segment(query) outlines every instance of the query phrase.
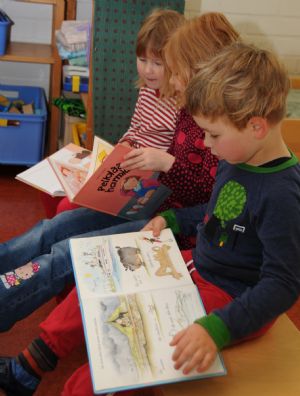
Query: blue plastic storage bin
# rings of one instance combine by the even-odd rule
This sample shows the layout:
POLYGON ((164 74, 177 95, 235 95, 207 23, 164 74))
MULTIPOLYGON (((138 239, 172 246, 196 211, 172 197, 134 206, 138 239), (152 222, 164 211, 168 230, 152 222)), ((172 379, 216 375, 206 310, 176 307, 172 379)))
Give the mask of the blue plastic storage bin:
POLYGON ((0 56, 5 54, 7 45, 9 38, 10 30, 11 26, 13 23, 12 21, 3 10, 0 9, 0 56))
POLYGON ((30 166, 40 161, 43 157, 44 152, 47 112, 46 100, 44 90, 39 87, 32 87, 3 85, 0 84, 0 94, 11 100, 22 100, 26 103, 32 103, 35 111, 34 114, 19 114, 4 112, 0 112, 0 125, 6 122, 2 120, 17 121, 15 126, 0 126, 0 164, 13 164, 30 166))

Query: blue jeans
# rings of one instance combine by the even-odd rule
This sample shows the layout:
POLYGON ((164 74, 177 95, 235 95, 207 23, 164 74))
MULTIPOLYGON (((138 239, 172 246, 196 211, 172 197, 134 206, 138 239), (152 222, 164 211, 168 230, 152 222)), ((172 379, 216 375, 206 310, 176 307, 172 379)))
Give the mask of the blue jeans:
POLYGON ((70 255, 68 237, 84 237, 138 231, 149 221, 145 220, 132 222, 110 215, 84 208, 80 208, 62 213, 49 220, 44 220, 22 235, 0 245, 0 331, 5 331, 12 327, 16 321, 23 319, 47 301, 64 290, 65 286, 74 282, 72 264, 70 255))

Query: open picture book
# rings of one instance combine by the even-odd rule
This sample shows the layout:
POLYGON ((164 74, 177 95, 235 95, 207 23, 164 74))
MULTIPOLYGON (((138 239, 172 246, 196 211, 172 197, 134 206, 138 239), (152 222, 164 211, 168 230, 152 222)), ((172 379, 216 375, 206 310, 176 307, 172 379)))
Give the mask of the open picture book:
POLYGON ((124 157, 131 149, 120 144, 113 146, 96 136, 92 152, 86 149, 71 143, 56 152, 40 163, 17 175, 17 179, 36 187, 55 196, 66 195, 70 201, 82 206, 124 218, 137 220, 151 216, 172 191, 158 181, 158 173, 144 170, 130 170, 122 169, 120 165, 124 157), (45 180, 52 182, 45 186, 45 180))
POLYGON ((62 197, 66 195, 64 190, 56 175, 51 166, 47 157, 40 162, 20 173, 16 175, 16 179, 23 182, 44 192, 54 197, 62 197))
POLYGON ((173 367, 172 355, 175 349, 168 344, 174 335, 205 314, 199 293, 190 276, 171 230, 165 228, 159 237, 154 238, 151 232, 142 231, 138 232, 86 238, 73 238, 69 241, 84 328, 94 391, 98 394, 174 382, 184 381, 227 374, 220 354, 209 369, 201 373, 193 372, 188 375, 184 375, 173 367))

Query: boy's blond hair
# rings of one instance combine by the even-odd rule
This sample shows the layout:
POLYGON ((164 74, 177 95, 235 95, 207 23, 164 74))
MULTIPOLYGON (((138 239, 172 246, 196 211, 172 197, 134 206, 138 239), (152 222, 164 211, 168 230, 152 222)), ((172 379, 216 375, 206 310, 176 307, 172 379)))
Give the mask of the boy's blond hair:
MULTIPOLYGON (((172 97, 173 93, 172 90, 169 86, 169 81, 170 77, 168 69, 167 70, 163 52, 163 48, 171 35, 185 20, 184 16, 175 10, 157 8, 152 11, 145 19, 137 35, 136 48, 136 57, 145 57, 147 52, 162 60, 165 68, 164 82, 162 90, 172 97)), ((137 82, 137 87, 143 86, 144 82, 139 78, 137 82)))
MULTIPOLYGON (((211 12, 203 14, 198 17, 189 20, 177 29, 172 35, 166 45, 164 51, 164 55, 168 63, 171 68, 172 74, 176 75, 186 86, 198 69, 198 63, 209 59, 219 52, 223 47, 229 45, 239 39, 238 33, 222 13, 211 12)), ((184 96, 179 98, 181 107, 184 105, 184 96)))
POLYGON ((287 73, 274 54, 266 50, 242 43, 236 43, 225 48, 211 60, 202 64, 200 70, 190 83, 186 91, 187 101, 187 108, 192 115, 200 114, 213 120, 217 117, 226 116, 232 124, 240 130, 244 128, 252 117, 257 116, 266 119, 271 126, 278 123, 285 117, 286 99, 289 88, 289 81, 287 73))

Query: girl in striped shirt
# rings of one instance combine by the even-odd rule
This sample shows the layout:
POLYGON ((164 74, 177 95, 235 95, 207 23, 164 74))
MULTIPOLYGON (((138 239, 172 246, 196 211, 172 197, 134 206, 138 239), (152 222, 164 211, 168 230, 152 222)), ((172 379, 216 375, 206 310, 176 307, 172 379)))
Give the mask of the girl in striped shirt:
POLYGON ((173 10, 163 9, 155 9, 144 21, 138 33, 136 45, 137 67, 139 78, 137 85, 140 89, 135 109, 129 129, 118 142, 135 147, 153 147, 167 151, 173 138, 177 116, 177 111, 175 103, 174 94, 168 85, 169 75, 165 63, 163 55, 163 49, 169 37, 184 21, 184 16, 173 10), (168 98, 161 96, 161 90, 168 94, 168 98))
MULTIPOLYGON (((135 108, 128 131, 123 136, 119 141, 123 145, 136 148, 141 147, 151 147, 166 151, 169 147, 173 139, 178 113, 174 96, 175 92, 168 83, 170 76, 163 57, 163 49, 169 37, 184 21, 184 16, 176 11, 168 9, 154 9, 144 21, 138 33, 136 45, 137 67, 139 78, 136 84, 139 89, 139 93, 135 108), (163 98, 161 95, 161 89, 165 94, 163 98)), ((70 202, 67 198, 63 198, 58 204, 56 208, 56 214, 68 210, 74 209, 79 207, 78 205, 70 202)), ((47 206, 48 199, 44 199, 47 206)))

